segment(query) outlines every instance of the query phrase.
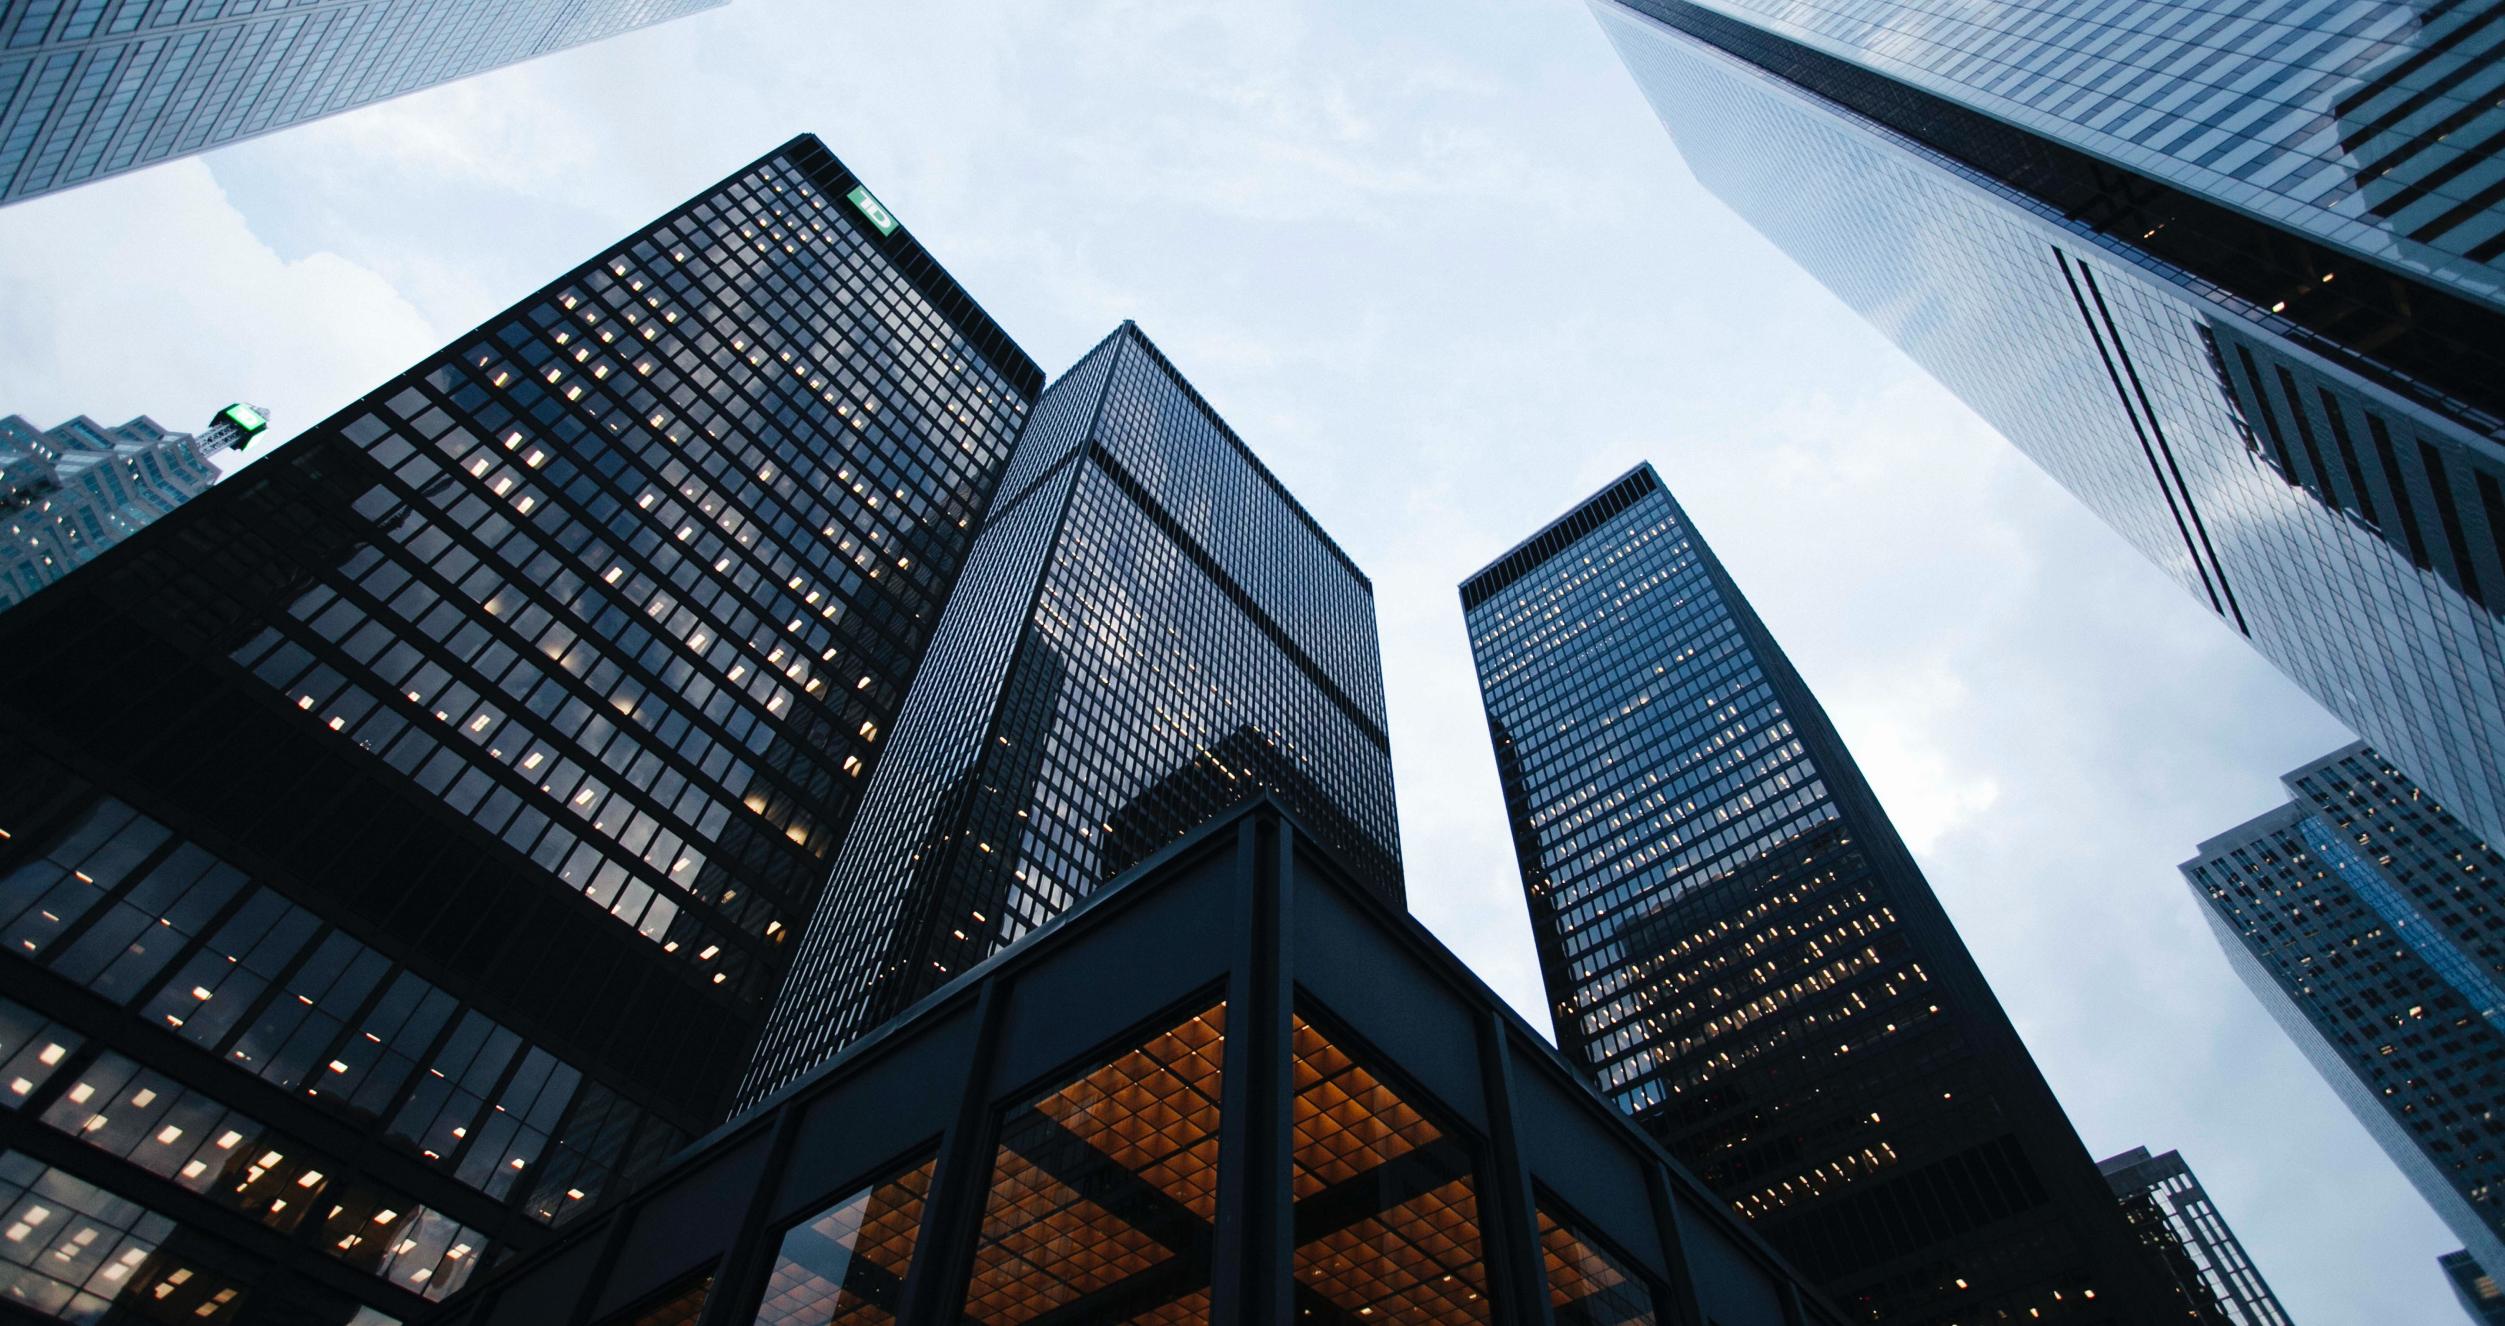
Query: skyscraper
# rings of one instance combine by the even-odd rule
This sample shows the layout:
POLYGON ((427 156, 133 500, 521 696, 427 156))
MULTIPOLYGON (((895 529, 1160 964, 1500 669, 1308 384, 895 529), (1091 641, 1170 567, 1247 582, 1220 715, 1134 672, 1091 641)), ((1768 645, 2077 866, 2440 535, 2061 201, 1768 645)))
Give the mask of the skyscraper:
POLYGON ((1887 1322, 2156 1321, 2157 1289, 2113 1199, 1941 907, 1813 697, 1650 466, 1639 466, 1462 583, 1461 594, 1559 1046, 1577 1066, 1850 1311, 1887 1322))
POLYGON ((0 203, 23 199, 232 142, 719 5, 724 0, 558 0, 540 5, 505 0, 304 0, 268 5, 174 0, 21 0, 0 7, 0 203))
POLYGON ((1886 0, 1593 0, 1603 27, 1700 179, 2340 718, 2489 833, 2505 833, 2505 298, 2505 110, 2495 106, 2497 6, 2306 0, 2064 0, 1929 7, 1886 0))
POLYGON ((2505 1290, 2463 1249, 2439 1257, 2439 1268, 2445 1273, 2465 1311, 2473 1322, 2488 1326, 2505 1323, 2505 1290))
POLYGON ((50 1239, 0 1244, 21 1301, 76 1316, 119 1294, 163 1294, 206 1319, 330 1323, 411 1317, 496 1249, 529 1247, 721 1114, 1035 393, 1042 375, 839 161, 801 137, 617 243, 0 619, 0 949, 0 1207, 50 1239), (77 1228, 79 1257, 50 1256, 77 1228))
POLYGON ((1025 426, 916 684, 821 901, 742 1092, 743 1106, 774 1090, 1226 806, 1267 789, 1307 819, 1364 885, 1397 904, 1402 890, 1372 584, 1146 337, 1127 322, 1052 385, 1025 426))
POLYGON ((18 415, 0 418, 0 514, 6 537, 0 544, 0 609, 48 585, 207 488, 218 476, 211 457, 244 445, 268 425, 263 411, 238 403, 220 412, 200 435, 171 432, 144 415, 109 430, 82 416, 42 431, 18 415))
POLYGON ((2152 1158, 2145 1148, 2136 1148, 2098 1162, 2129 1222, 2175 1276, 2175 1287, 2202 1326, 2290 1326, 2289 1318, 2235 1235, 2179 1154, 2171 1151, 2152 1158))
POLYGON ((2204 843, 2183 871, 2236 972, 2481 1266, 2505 1264, 2505 1042, 2495 1020, 2505 1012, 2504 858, 2378 753, 2361 742, 2285 775, 2292 801, 2204 843))

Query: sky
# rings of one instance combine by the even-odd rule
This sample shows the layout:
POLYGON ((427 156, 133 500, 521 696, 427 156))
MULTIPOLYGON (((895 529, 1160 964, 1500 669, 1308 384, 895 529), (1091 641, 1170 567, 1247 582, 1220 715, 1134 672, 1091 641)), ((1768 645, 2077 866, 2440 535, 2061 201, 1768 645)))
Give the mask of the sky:
POLYGON ((1053 5, 732 0, 727 8, 0 211, 0 413, 198 426, 232 399, 263 404, 287 437, 796 133, 817 132, 1049 372, 1133 317, 1375 580, 1411 903, 1422 921, 1545 1031, 1528 926, 1454 589, 1459 580, 1638 461, 1652 460, 1835 719, 2092 1152, 2181 1149, 2299 1326, 2461 1321, 2433 1259, 2457 1245, 2231 973, 2176 868, 2201 841, 2283 801, 2276 775, 2349 739, 2331 718, 1696 184, 1577 0, 1061 0, 1053 5))

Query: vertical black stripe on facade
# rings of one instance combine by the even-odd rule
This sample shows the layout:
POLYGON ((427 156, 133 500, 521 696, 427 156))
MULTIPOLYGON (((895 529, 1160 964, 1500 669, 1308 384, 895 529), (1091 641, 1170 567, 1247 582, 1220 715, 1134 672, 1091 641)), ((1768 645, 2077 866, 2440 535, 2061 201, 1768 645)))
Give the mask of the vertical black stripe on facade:
POLYGON ((2421 439, 2418 444, 2418 449, 2457 573, 2459 585, 2465 595, 2484 608, 2487 604, 2471 560, 2470 547, 2459 515, 2444 458, 2433 445, 2421 439))
POLYGON ((2240 634, 2250 634, 2199 511, 2166 438, 2161 421, 2141 381, 2125 341, 2090 268, 2082 261, 2078 266, 2078 275, 2093 299, 2152 436, 2199 543, 2198 556, 2204 558, 2240 634))
POLYGON ((2316 395, 2323 408, 2343 470, 2356 501, 2358 514, 2380 531, 2382 523, 2340 406, 2328 390, 2317 386, 2316 395))
POLYGON ((2380 418, 2369 413, 2367 419, 2370 435, 2377 453, 2377 458, 2399 517, 2413 563, 2423 569, 2432 569, 2433 565, 2415 508, 2386 427, 2380 418))
POLYGON ((2224 613, 2226 608, 2177 501, 2173 488, 2169 485, 2139 417, 2130 402, 2113 359, 2081 293, 2068 259, 2057 246, 2053 251, 2059 269, 2125 415, 2130 424, 2183 543, 2195 567, 2214 612, 2224 613))

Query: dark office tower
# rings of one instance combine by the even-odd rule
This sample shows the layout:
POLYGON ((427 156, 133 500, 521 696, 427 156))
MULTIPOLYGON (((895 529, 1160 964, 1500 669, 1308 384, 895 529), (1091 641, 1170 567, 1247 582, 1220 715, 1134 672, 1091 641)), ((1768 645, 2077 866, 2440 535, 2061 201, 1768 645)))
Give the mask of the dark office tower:
POLYGON ((2236 1237, 2178 1153, 2151 1156, 2144 1148, 2135 1148, 2098 1163, 2132 1227, 2174 1276, 2174 1287, 2186 1306, 2189 1319, 2205 1326, 2290 1326, 2289 1318, 2236 1237))
POLYGON ((2498 105, 2505 6, 2380 0, 2074 0, 1929 6, 1886 0, 1593 0, 1604 27, 1700 179, 2336 714, 2491 835, 2505 833, 2505 316, 2505 106, 2498 105))
POLYGON ((1228 806, 1268 790, 1308 820, 1365 886, 1397 905, 1402 891, 1376 620, 1369 581, 1143 334, 1127 322, 1046 390, 1020 437, 919 676, 800 949, 741 1095, 743 1109, 1080 900, 1099 885, 1228 806))
POLYGON ((412 1317, 500 1250, 527 1248, 720 1117, 1030 404, 1042 375, 816 139, 799 138, 673 210, 0 618, 0 1171, 0 1234, 20 1224, 42 1236, 0 1241, 0 1293, 82 1321, 134 1295, 212 1309, 201 1319, 321 1323, 412 1317))
POLYGON ((0 203, 31 197, 415 91, 721 4, 722 0, 332 0, 264 4, 190 0, 11 0, 0 6, 0 203))
POLYGON ((1463 583, 1461 593, 1559 1045, 1581 1069, 1849 1310, 1882 1323, 2154 1320, 2155 1287, 2105 1185, 1918 869, 1814 699, 1649 465, 1633 470, 1463 583))
POLYGON ((2495 1022, 2505 1011, 2504 858, 2377 752, 2359 743, 2285 775, 2292 802, 2211 839, 2182 868, 2233 967, 2480 1265, 2505 1265, 2505 1033, 2495 1022))
POLYGON ((2465 1249, 2440 1256, 2439 1265, 2454 1288, 2457 1297, 2471 1320, 2484 1326, 2505 1326, 2505 1292, 2465 1249))

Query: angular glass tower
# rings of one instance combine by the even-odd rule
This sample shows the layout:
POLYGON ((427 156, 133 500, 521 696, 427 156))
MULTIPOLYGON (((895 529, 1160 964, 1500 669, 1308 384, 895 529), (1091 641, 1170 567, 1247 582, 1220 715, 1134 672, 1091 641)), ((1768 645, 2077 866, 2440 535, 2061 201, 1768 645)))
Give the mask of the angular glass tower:
POLYGON ((1559 1046, 1576 1065, 1851 1313, 1872 1321, 2156 1321, 2159 1290, 2112 1197, 1941 907, 1815 700, 1649 465, 1630 472, 1463 583, 1461 594, 1559 1046))
POLYGON ((2505 1290, 2463 1249, 2439 1257, 2439 1266, 2453 1286, 2458 1299, 2471 1320, 2484 1326, 2505 1325, 2505 1290))
POLYGON ((2505 62, 2495 58, 2505 16, 2494 4, 2402 4, 2381 0, 2094 0, 1925 6, 1888 0, 1594 0, 1595 13, 1700 180, 1884 333, 2334 713, 2484 829, 2505 833, 2505 333, 2505 62))
POLYGON ((1397 905, 1402 887, 1371 583, 1134 325, 1124 324, 1051 386, 1026 424, 914 689, 825 892, 740 1096, 744 1108, 1089 894, 1101 883, 1232 803, 1269 790, 1305 818, 1369 889, 1397 905))
POLYGON ((2201 1326, 2290 1326, 2290 1319, 2233 1232, 2177 1152, 2152 1157, 2145 1148, 2135 1148, 2098 1163, 2132 1226, 2175 1274, 2175 1287, 2188 1304, 2190 1320, 2201 1326))
POLYGON ((2496 1021, 2505 1014, 2505 858, 2371 748, 2359 743, 2285 775, 2292 802, 2212 839, 2182 869, 2236 972, 2481 1265, 2505 1265, 2505 1116, 2498 1111, 2505 1038, 2496 1021))
POLYGON ((27 198, 253 136, 719 5, 725 0, 570 0, 516 5, 512 0, 296 0, 282 5, 211 0, 15 0, 0 7, 0 204, 27 198))
POLYGON ((18 415, 0 418, 0 522, 6 537, 0 544, 0 608, 7 608, 48 585, 210 486, 218 476, 211 457, 244 444, 268 425, 264 412, 238 403, 220 412, 200 435, 172 432, 144 416, 108 430, 84 416, 42 431, 18 415))
POLYGON ((203 1319, 346 1323, 359 1306, 409 1319, 496 1249, 525 1248, 720 1117, 1010 452, 1042 375, 815 138, 797 139, 620 242, 0 618, 0 1058, 0 1170, 23 1210, 81 1211, 94 1263, 38 1258, 15 1273, 45 1310, 76 1315, 157 1287, 203 1319))

